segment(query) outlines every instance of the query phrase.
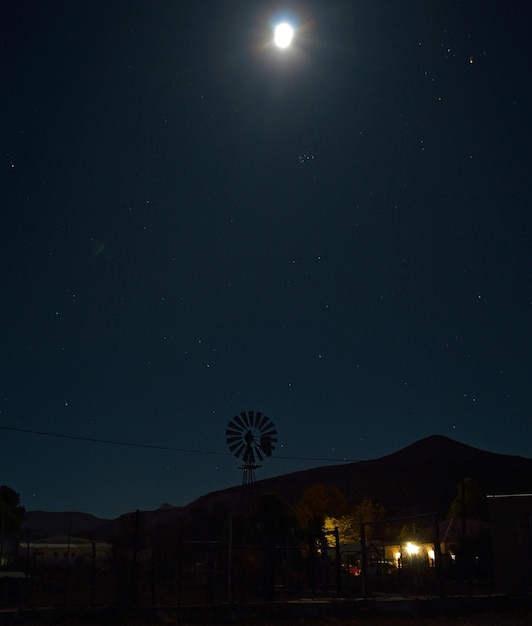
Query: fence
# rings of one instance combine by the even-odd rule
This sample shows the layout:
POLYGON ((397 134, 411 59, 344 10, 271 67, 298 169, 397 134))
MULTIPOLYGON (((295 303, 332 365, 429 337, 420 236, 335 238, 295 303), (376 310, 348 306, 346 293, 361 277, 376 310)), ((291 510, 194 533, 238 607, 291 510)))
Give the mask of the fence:
POLYGON ((457 592, 474 594, 494 590, 491 575, 489 537, 484 534, 442 537, 437 517, 431 514, 360 524, 360 542, 342 543, 338 530, 279 541, 259 533, 251 540, 233 535, 214 541, 172 539, 172 529, 166 529, 166 534, 157 533, 140 542, 135 531, 114 542, 106 555, 95 558, 96 552, 75 556, 68 554, 63 562, 52 562, 35 551, 21 551, 18 565, 24 575, 11 590, 4 579, 0 601, 3 606, 175 606, 197 604, 237 603, 322 597, 369 597, 376 594, 409 596, 426 595, 440 596, 457 592))

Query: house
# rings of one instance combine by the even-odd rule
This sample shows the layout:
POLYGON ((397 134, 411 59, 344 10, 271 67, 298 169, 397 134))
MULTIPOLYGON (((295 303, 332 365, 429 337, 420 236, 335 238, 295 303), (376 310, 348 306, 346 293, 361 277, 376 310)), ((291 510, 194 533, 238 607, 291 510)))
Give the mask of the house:
POLYGON ((79 563, 85 561, 89 563, 100 564, 110 555, 111 549, 111 545, 104 542, 64 535, 55 537, 41 539, 29 542, 21 542, 19 545, 20 555, 26 554, 35 564, 40 563, 48 565, 52 565, 65 566, 74 562, 79 563))
POLYGON ((490 525, 485 521, 474 519, 459 519, 453 518, 438 523, 438 532, 436 536, 434 527, 423 529, 397 544, 393 543, 386 545, 385 558, 394 563, 398 567, 406 567, 414 560, 418 565, 423 563, 429 567, 436 566, 435 541, 438 536, 442 562, 446 568, 456 561, 457 555, 462 558, 465 545, 476 553, 470 556, 476 564, 484 564, 486 560, 486 544, 489 540, 490 525))

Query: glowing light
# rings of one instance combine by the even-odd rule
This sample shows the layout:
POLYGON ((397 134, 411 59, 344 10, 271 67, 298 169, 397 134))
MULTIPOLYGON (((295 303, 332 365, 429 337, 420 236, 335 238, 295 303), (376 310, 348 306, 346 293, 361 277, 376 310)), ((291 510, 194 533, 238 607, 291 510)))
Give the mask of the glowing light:
POLYGON ((408 542, 406 545, 406 550, 409 555, 416 555, 419 553, 419 549, 420 549, 418 545, 411 543, 413 542, 408 542))
POLYGON ((274 42, 277 47, 284 49, 289 47, 293 39, 294 33, 294 29, 290 24, 286 22, 282 22, 275 27, 274 34, 274 42))

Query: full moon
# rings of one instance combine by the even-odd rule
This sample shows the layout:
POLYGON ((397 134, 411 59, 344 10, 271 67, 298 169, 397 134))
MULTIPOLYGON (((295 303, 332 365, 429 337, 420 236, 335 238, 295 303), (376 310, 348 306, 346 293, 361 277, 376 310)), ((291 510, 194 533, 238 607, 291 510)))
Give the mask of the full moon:
POLYGON ((292 41, 294 33, 292 26, 286 22, 284 22, 277 25, 274 31, 274 42, 277 47, 281 48, 285 48, 289 47, 292 41))

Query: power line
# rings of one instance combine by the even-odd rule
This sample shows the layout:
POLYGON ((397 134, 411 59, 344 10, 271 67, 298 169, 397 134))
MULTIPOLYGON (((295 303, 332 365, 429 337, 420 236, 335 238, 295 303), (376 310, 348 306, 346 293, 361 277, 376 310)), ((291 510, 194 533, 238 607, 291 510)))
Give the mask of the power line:
POLYGON ((133 447, 154 449, 178 452, 232 456, 227 452, 223 452, 207 450, 202 450, 150 444, 145 444, 115 440, 72 435, 43 431, 4 426, 0 426, 0 429, 43 436, 97 443, 133 447))
MULTIPOLYGON (((0 425, 0 430, 16 432, 41 436, 65 439, 82 441, 86 442, 149 449, 161 450, 175 452, 210 455, 227 456, 234 456, 229 452, 224 452, 212 450, 185 448, 152 444, 145 444, 108 439, 72 435, 60 433, 7 426, 0 425)), ((345 459, 314 457, 303 457, 274 455, 273 459, 288 460, 315 461, 341 463, 359 461, 356 459, 345 459)))

